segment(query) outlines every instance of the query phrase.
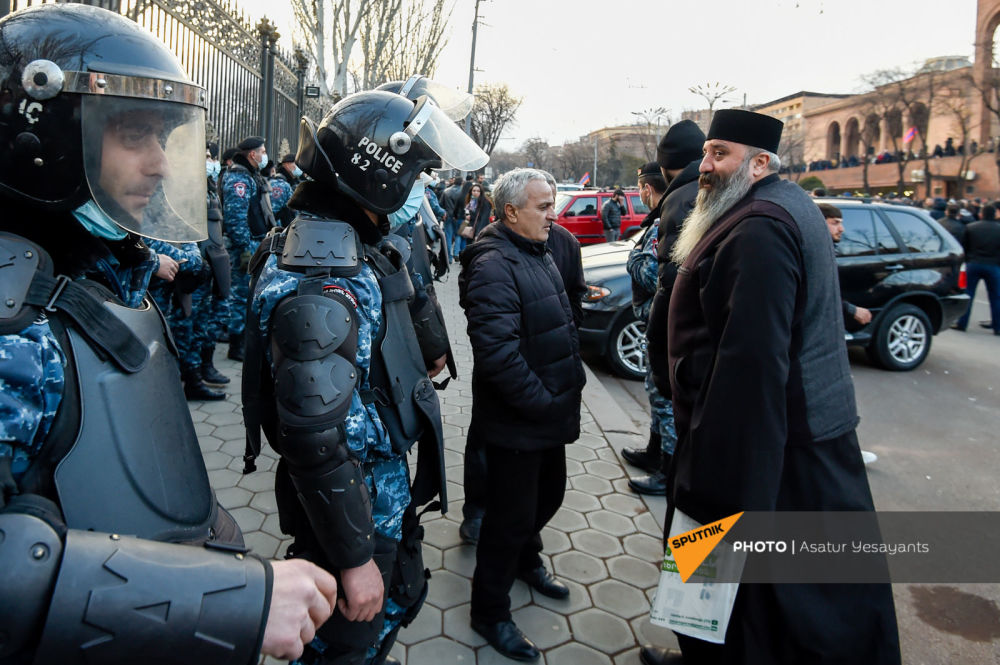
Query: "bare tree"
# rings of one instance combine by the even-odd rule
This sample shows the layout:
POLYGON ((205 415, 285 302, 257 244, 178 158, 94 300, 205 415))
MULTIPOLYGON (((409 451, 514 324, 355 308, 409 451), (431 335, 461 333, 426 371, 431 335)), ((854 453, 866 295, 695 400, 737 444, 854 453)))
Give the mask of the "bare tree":
POLYGON ((805 132, 801 125, 790 130, 783 132, 777 153, 780 159, 782 167, 788 169, 789 176, 794 182, 798 182, 804 170, 805 162, 805 132))
POLYGON ((325 0, 291 0, 296 22, 297 30, 296 40, 302 44, 303 50, 312 60, 312 64, 315 69, 313 73, 318 81, 323 97, 331 96, 327 74, 327 6, 325 0))
POLYGON ((471 137, 487 154, 491 155, 505 129, 513 124, 522 99, 513 95, 505 82, 500 84, 488 84, 477 86, 475 93, 475 101, 471 116, 471 137))
POLYGON ((661 135, 661 124, 664 131, 671 123, 667 108, 657 107, 636 111, 631 111, 632 115, 636 116, 636 123, 643 145, 646 161, 651 161, 655 159, 657 145, 661 135))
POLYGON ((590 142, 578 141, 565 144, 556 152, 556 160, 559 172, 557 177, 562 180, 577 180, 593 166, 593 146, 590 142))
MULTIPOLYGON (((989 116, 989 120, 984 119, 988 126, 1000 120, 1000 71, 997 67, 996 53, 994 54, 991 64, 985 71, 981 81, 970 72, 967 77, 967 81, 978 93, 989 116)), ((996 162, 999 175, 1000 173, 1000 150, 996 162)))
POLYGON ((359 38, 361 23, 374 8, 385 3, 375 0, 292 0, 293 8, 301 37, 305 43, 307 52, 315 59, 317 77, 320 81, 321 93, 344 97, 348 92, 348 77, 350 57, 359 38), (327 65, 327 56, 330 56, 331 67, 327 65), (332 87, 329 80, 332 71, 332 87))
MULTIPOLYGON (((911 156, 904 141, 904 131, 902 113, 907 106, 905 101, 908 97, 903 96, 899 93, 903 88, 899 83, 909 77, 897 69, 877 70, 863 77, 863 81, 870 89, 866 96, 867 102, 877 115, 885 120, 888 138, 892 146, 898 173, 898 192, 902 193, 905 188, 905 170, 911 156)), ((925 172, 925 178, 929 175, 925 172)))
POLYGON ((548 143, 539 137, 527 139, 520 150, 523 153, 528 164, 537 169, 549 169, 550 147, 548 143))
POLYGON ((361 89, 371 89, 389 80, 404 80, 415 73, 433 76, 440 53, 447 42, 445 34, 454 6, 453 0, 384 0, 364 17, 359 37, 362 56, 361 69, 353 73, 357 86, 361 89))
POLYGON ((969 162, 973 156, 970 145, 973 130, 979 126, 975 121, 972 106, 961 89, 957 88, 948 88, 941 91, 938 99, 937 108, 943 113, 952 117, 952 126, 960 138, 958 153, 960 158, 959 168, 956 175, 959 183, 964 182, 968 171, 969 162))

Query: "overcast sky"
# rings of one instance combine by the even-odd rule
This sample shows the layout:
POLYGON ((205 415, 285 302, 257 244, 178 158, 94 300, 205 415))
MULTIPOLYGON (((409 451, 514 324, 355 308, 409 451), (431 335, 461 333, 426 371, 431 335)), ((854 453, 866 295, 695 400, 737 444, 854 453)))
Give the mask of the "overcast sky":
MULTIPOLYGON (((976 0, 943 4, 938 0, 669 0, 486 0, 480 4, 481 24, 477 44, 476 83, 505 82, 524 100, 514 125, 497 147, 508 150, 537 135, 555 146, 605 126, 635 122, 631 112, 665 106, 675 121, 683 110, 705 108, 704 100, 687 91, 690 86, 716 82, 738 88, 723 106, 765 102, 802 90, 836 93, 859 92, 861 75, 880 68, 907 67, 939 55, 973 55, 976 0)), ((467 88, 474 0, 455 0, 448 43, 443 50, 436 78, 462 89, 467 88)), ((278 16, 286 3, 245 0, 247 11, 256 15, 267 12, 281 25, 289 16, 278 16)), ((290 47, 290 39, 282 37, 281 46, 290 47)))

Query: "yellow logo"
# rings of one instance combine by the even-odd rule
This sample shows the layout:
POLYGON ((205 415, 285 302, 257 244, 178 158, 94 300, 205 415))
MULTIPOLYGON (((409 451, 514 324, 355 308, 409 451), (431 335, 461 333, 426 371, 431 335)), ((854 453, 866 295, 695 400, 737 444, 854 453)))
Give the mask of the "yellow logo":
POLYGON ((719 542, 731 529, 744 513, 742 512, 736 514, 672 537, 669 542, 672 554, 682 581, 686 582, 712 551, 719 542))

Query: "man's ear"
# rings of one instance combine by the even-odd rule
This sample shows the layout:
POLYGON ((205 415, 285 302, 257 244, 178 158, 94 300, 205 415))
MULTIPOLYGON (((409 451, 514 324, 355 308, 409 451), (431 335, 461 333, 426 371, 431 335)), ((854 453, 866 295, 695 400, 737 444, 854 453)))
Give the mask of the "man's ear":
POLYGON ((511 203, 506 203, 504 207, 504 215, 505 219, 510 220, 516 222, 516 207, 511 203))
POLYGON ((759 177, 767 172, 770 162, 770 158, 768 154, 764 152, 760 152, 753 158, 753 173, 754 177, 759 177))

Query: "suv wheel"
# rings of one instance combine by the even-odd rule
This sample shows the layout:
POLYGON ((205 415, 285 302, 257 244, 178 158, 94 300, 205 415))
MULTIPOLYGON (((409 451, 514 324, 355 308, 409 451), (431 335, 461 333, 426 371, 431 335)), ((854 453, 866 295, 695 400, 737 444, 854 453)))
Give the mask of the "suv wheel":
POLYGON ((647 364, 646 351, 645 323, 637 320, 629 307, 617 320, 610 333, 606 356, 613 372, 626 378, 641 380, 645 377, 647 364))
POLYGON ((869 356, 885 369, 896 371, 906 371, 914 369, 926 359, 931 346, 932 329, 929 318, 923 310, 911 304, 900 304, 891 308, 883 317, 869 349, 869 356))

